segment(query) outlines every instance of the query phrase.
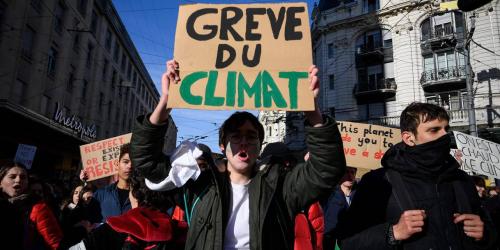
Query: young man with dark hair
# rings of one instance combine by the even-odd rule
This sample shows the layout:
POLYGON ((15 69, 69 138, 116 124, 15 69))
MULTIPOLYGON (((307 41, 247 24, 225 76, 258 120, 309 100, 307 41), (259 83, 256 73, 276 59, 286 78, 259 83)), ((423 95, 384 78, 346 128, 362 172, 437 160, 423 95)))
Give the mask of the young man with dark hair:
MULTIPOLYGON (((190 213, 190 225, 185 249, 293 249, 294 235, 293 219, 296 214, 316 200, 321 195, 329 194, 345 171, 345 161, 340 134, 334 120, 328 117, 323 117, 316 106, 315 111, 304 112, 308 122, 307 127, 307 142, 311 157, 305 164, 300 164, 285 173, 279 165, 273 164, 260 165, 256 162, 264 136, 263 128, 255 116, 247 112, 236 112, 224 122, 219 132, 220 148, 227 158, 224 172, 211 167, 210 171, 203 171, 196 180, 187 182, 183 187, 195 195, 189 207, 183 208, 190 213)), ((143 173, 150 182, 159 183, 166 179, 171 168, 170 159, 163 155, 161 151, 170 111, 167 107, 169 84, 175 84, 180 80, 177 72, 178 63, 170 60, 167 64, 167 71, 162 78, 162 95, 158 105, 152 114, 139 117, 133 131, 131 156, 134 166, 143 173)), ((316 67, 311 67, 309 72, 310 88, 316 98, 318 94, 319 86, 316 67)))
POLYGON ((338 226, 342 241, 342 249, 456 249, 489 249, 495 246, 496 233, 481 207, 478 196, 471 178, 459 168, 458 163, 450 154, 449 117, 444 109, 435 105, 423 103, 412 103, 402 112, 400 122, 403 140, 388 150, 382 159, 382 167, 363 176, 346 217, 340 221, 338 226))
MULTIPOLYGON (((129 189, 129 184, 128 180, 133 170, 129 154, 130 152, 130 144, 128 143, 120 147, 117 176, 119 181, 98 189, 94 194, 94 200, 98 201, 101 209, 102 221, 105 222, 108 217, 120 215, 128 211, 131 207, 130 201, 128 197, 129 189)), ((80 178, 83 181, 88 178, 84 170, 81 171, 80 178)))

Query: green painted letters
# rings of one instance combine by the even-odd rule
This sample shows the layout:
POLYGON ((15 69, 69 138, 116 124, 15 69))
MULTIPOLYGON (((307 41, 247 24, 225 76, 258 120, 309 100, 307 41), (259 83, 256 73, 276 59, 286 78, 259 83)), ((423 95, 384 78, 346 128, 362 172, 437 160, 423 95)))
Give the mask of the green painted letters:
POLYGON ((289 88, 290 108, 293 109, 297 109, 298 89, 297 91, 298 79, 304 78, 308 78, 308 73, 306 72, 280 72, 279 75, 280 78, 284 78, 289 80, 288 84, 289 88))
POLYGON ((215 95, 215 91, 217 83, 218 73, 217 71, 209 71, 209 75, 207 84, 205 92, 205 102, 204 104, 208 106, 222 106, 224 103, 224 98, 222 97, 216 97, 215 95))
POLYGON ((193 72, 185 77, 182 81, 181 85, 180 86, 180 94, 183 100, 187 103, 193 105, 201 105, 202 103, 202 97, 200 96, 195 96, 191 94, 191 87, 195 82, 208 76, 207 72, 193 72))
POLYGON ((261 73, 258 74, 252 86, 250 87, 244 77, 242 73, 240 72, 238 76, 238 107, 243 107, 245 103, 245 92, 247 93, 249 97, 250 97, 254 96, 255 100, 255 107, 258 108, 261 106, 261 77, 261 73))
POLYGON ((280 91, 272 77, 268 71, 264 70, 262 74, 263 90, 262 89, 263 99, 263 105, 266 109, 272 106, 272 102, 274 99, 274 102, 278 108, 286 108, 287 104, 282 95, 280 91))

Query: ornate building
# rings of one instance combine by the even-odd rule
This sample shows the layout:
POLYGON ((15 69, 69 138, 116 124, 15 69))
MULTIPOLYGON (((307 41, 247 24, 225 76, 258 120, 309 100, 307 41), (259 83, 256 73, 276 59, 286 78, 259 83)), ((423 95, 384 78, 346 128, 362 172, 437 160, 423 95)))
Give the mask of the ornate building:
MULTIPOLYGON (((482 137, 500 143, 500 33, 499 12, 500 2, 495 1, 472 12, 462 12, 452 7, 456 1, 424 0, 321 0, 314 8, 312 16, 312 34, 314 63, 319 67, 322 86, 320 104, 322 112, 336 115, 336 120, 345 120, 399 127, 399 114, 409 103, 417 101, 437 104, 448 110, 451 118, 450 124, 454 130, 469 132, 469 104, 466 85, 468 71, 472 84, 472 94, 478 134, 482 137), (466 42, 471 33, 469 61, 468 61, 466 42), (470 60, 470 69, 465 66, 470 60)), ((290 141, 288 132, 284 132, 282 141, 290 141)))

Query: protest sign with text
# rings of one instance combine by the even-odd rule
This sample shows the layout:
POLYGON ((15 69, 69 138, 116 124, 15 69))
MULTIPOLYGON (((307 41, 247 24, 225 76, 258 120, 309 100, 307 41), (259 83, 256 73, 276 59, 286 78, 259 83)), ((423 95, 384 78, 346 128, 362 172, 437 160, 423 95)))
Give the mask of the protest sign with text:
POLYGON ((19 144, 16 153, 14 161, 24 164, 27 169, 31 169, 31 168, 33 161, 37 148, 36 146, 29 145, 23 144, 19 144))
POLYGON ((176 31, 174 58, 179 62, 181 83, 170 85, 168 107, 217 110, 230 109, 285 110, 294 111, 315 109, 313 93, 309 90, 308 69, 312 62, 312 53, 308 12, 306 3, 277 3, 275 4, 233 4, 229 5, 211 4, 192 4, 180 6, 176 31))
POLYGON ((472 172, 476 174, 480 174, 496 178, 500 178, 500 144, 493 143, 493 142, 469 135, 457 131, 453 131, 457 147, 462 153, 463 165, 460 167, 467 172, 472 172))
POLYGON ((80 146, 80 150, 83 168, 87 173, 89 177, 88 181, 89 181, 117 174, 118 160, 120 152, 120 147, 124 144, 129 143, 131 138, 131 133, 115 137, 80 146))
POLYGON ((387 150, 395 144, 401 142, 401 136, 400 129, 368 124, 340 121, 338 127, 341 134, 347 166, 359 168, 372 169, 380 168, 380 161, 387 150))

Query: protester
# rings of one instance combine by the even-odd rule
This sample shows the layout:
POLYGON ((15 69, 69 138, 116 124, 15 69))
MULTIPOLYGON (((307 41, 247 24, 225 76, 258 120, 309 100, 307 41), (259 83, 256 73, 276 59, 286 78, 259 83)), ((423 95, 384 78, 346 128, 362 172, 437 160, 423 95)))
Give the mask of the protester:
POLYGON ((324 213, 325 217, 325 228, 324 239, 323 244, 325 249, 333 249, 336 247, 338 248, 337 244, 338 236, 336 231, 337 224, 340 218, 342 218, 346 215, 347 211, 356 192, 354 188, 355 180, 357 169, 351 167, 347 167, 346 172, 342 178, 339 185, 335 188, 333 193, 326 199, 322 200, 322 206, 324 213))
POLYGON ((62 232, 56 218, 48 205, 37 197, 28 193, 29 184, 27 171, 24 165, 14 162, 7 162, 0 168, 0 175, 2 195, 11 203, 16 211, 12 216, 18 219, 18 223, 22 226, 22 241, 23 249, 42 249, 46 248, 53 249, 57 249, 62 239, 62 232))
MULTIPOLYGON (((295 233, 294 248, 296 250, 323 250, 324 218, 323 211, 318 201, 317 201, 308 207, 304 207, 301 212, 296 215, 295 218, 294 235, 295 233)), ((298 161, 284 142, 274 142, 266 145, 260 156, 261 160, 261 164, 274 164, 278 163, 283 169, 285 171, 289 171, 295 167, 298 161)), ((307 161, 309 157, 309 152, 304 156, 304 160, 307 161)))
POLYGON ((400 119, 402 141, 389 149, 382 158, 382 168, 366 173, 360 182, 355 196, 345 218, 340 221, 338 226, 342 241, 341 250, 359 249, 491 249, 496 243, 496 232, 481 206, 474 184, 469 176, 458 167, 458 162, 450 155, 449 117, 446 111, 437 105, 422 103, 412 103, 403 110, 400 119))
POLYGON ((132 209, 122 215, 109 217, 106 222, 90 233, 88 237, 78 244, 69 249, 167 249, 183 249, 183 243, 176 240, 179 238, 176 226, 166 212, 175 205, 173 194, 177 191, 167 192, 162 192, 152 191, 147 188, 144 182, 144 178, 136 171, 133 172, 129 179, 130 185, 129 199, 131 203, 132 209))
POLYGON ((476 175, 471 177, 475 185, 478 195, 482 201, 486 200, 487 196, 486 189, 486 184, 484 178, 480 176, 476 175))
MULTIPOLYGON (((118 167, 118 181, 102 188, 98 189, 93 195, 95 200, 99 202, 103 223, 109 216, 116 216, 124 213, 130 209, 131 207, 128 194, 129 190, 128 178, 133 169, 129 156, 130 148, 130 144, 125 144, 120 147, 118 167)), ((81 178, 83 180, 88 178, 86 172, 82 169, 81 178)))
MULTIPOLYGON (((315 111, 304 112, 308 121, 307 130, 307 142, 312 157, 304 164, 299 164, 290 171, 284 173, 279 165, 261 165, 256 163, 264 136, 263 127, 255 116, 247 112, 236 112, 225 121, 219 131, 219 146, 227 158, 226 170, 222 173, 214 169, 202 172, 195 181, 184 186, 197 196, 190 210, 193 211, 185 249, 237 249, 242 248, 263 249, 293 249, 293 224, 295 215, 322 195, 329 193, 343 174, 345 167, 345 162, 340 135, 335 122, 332 118, 322 117, 317 106, 315 111)), ((177 71, 178 63, 170 60, 167 64, 167 71, 162 78, 162 95, 157 107, 151 115, 139 117, 133 131, 131 142, 132 147, 131 156, 134 166, 143 173, 149 181, 158 184, 167 178, 171 168, 170 159, 161 154, 165 132, 169 129, 167 123, 170 111, 167 107, 169 84, 180 81, 177 71)), ((319 90, 316 67, 310 67, 310 88, 316 98, 319 90)))

